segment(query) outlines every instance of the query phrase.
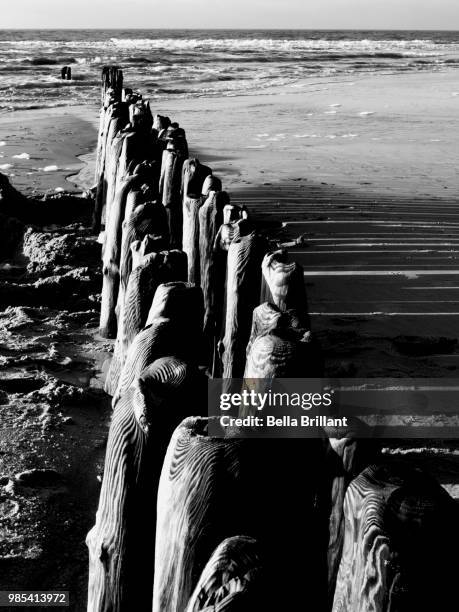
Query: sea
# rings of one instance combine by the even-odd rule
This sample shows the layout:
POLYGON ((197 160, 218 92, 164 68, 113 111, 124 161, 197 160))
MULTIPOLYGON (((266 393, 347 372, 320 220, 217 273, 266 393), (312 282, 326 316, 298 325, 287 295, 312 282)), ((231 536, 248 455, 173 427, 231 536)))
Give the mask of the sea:
POLYGON ((117 65, 125 70, 127 84, 134 89, 139 89, 150 99, 253 95, 274 92, 279 86, 296 87, 308 78, 350 75, 354 78, 367 73, 390 74, 394 73, 457 70, 459 66, 459 32, 437 31, 371 31, 279 30, 0 30, 0 113, 14 110, 86 104, 94 104, 99 90, 101 66, 108 64, 117 65), (64 65, 72 68, 72 81, 61 81, 60 72, 64 65))

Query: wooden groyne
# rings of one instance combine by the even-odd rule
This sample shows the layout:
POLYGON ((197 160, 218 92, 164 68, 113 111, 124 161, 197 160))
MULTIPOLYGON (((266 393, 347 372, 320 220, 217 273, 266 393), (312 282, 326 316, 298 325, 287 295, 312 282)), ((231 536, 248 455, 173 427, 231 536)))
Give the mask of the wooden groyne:
POLYGON ((168 118, 152 114, 149 103, 139 94, 124 88, 121 70, 105 68, 102 79, 102 100, 96 175, 98 185, 93 230, 101 231, 103 279, 100 335, 116 340, 105 389, 113 398, 113 418, 110 426, 104 474, 95 525, 88 535, 89 561, 88 612, 127 612, 131 610, 163 612, 312 609, 316 611, 353 612, 422 609, 422 602, 432 602, 439 589, 447 602, 452 581, 443 562, 448 544, 444 526, 454 536, 455 504, 440 486, 416 469, 406 469, 385 460, 374 443, 356 437, 357 422, 345 432, 324 431, 323 439, 286 439, 264 440, 210 437, 207 413, 207 377, 239 378, 321 377, 322 358, 310 326, 302 267, 269 243, 253 222, 246 207, 233 205, 219 178, 196 158, 189 158, 185 130, 168 118), (418 573, 435 578, 434 586, 417 582, 418 573), (428 553, 419 563, 423 545, 428 553))

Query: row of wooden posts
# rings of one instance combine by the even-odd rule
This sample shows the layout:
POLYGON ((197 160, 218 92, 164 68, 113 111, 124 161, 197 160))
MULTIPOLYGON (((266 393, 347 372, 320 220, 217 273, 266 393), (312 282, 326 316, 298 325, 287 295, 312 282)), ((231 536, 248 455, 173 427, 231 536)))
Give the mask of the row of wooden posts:
POLYGON ((105 68, 102 77, 102 101, 97 159, 97 191, 94 226, 103 243, 103 279, 100 334, 115 339, 114 353, 106 381, 106 391, 113 396, 113 411, 96 523, 86 538, 90 553, 88 611, 135 611, 176 612, 262 610, 332 610, 342 612, 425 609, 425 605, 448 596, 451 573, 443 558, 456 507, 441 486, 414 467, 384 460, 375 442, 354 437, 353 426, 339 435, 328 430, 318 440, 214 438, 208 434, 207 377, 239 378, 314 377, 322 374, 321 354, 311 334, 302 268, 282 251, 269 252, 269 241, 258 232, 246 208, 232 205, 217 176, 197 159, 189 157, 185 131, 166 117, 154 116, 142 95, 123 88, 123 74, 118 68, 105 68))

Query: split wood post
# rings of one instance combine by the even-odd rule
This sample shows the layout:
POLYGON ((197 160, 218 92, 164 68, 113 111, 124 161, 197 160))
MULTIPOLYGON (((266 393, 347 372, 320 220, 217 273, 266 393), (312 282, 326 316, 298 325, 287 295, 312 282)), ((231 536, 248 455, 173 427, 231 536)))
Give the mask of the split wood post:
POLYGON ((198 159, 193 158, 185 161, 183 165, 182 187, 183 205, 183 230, 182 247, 188 258, 188 281, 200 285, 199 242, 199 210, 203 203, 202 190, 206 177, 212 173, 209 167, 200 164, 198 159))
MULTIPOLYGON (((215 243, 219 229, 223 222, 223 211, 230 199, 226 192, 212 190, 208 192, 206 200, 199 211, 199 249, 200 271, 200 281, 203 292, 205 313, 204 318, 204 333, 206 338, 208 357, 207 362, 210 366, 216 348, 215 346, 222 324, 225 282, 226 258, 226 252, 215 247, 215 243)), ((213 182, 211 187, 218 187, 217 183, 213 182)))
POLYGON ((90 562, 89 567, 88 612, 124 612, 135 609, 141 612, 150 612, 153 588, 153 567, 156 513, 156 495, 162 463, 171 433, 184 416, 184 409, 192 396, 199 403, 205 403, 206 390, 196 369, 176 357, 166 357, 153 362, 139 377, 117 405, 112 418, 108 439, 104 473, 95 524, 87 536, 90 562))
POLYGON ((211 609, 217 612, 245 610, 267 609, 269 585, 264 582, 262 555, 257 542, 252 538, 245 536, 236 536, 225 540, 217 547, 203 571, 185 612, 202 612, 211 609))
POLYGON ((162 156, 161 173, 159 185, 159 191, 162 202, 168 214, 169 231, 171 239, 171 246, 175 248, 181 248, 182 244, 183 225, 182 182, 183 164, 188 155, 188 145, 187 145, 184 131, 174 127, 171 131, 165 128, 163 136, 159 140, 167 144, 162 156))
POLYGON ((261 263, 265 250, 265 241, 254 231, 249 234, 231 242, 228 250, 227 267, 226 293, 225 333, 219 348, 223 366, 223 378, 231 379, 242 378, 244 373, 246 348, 250 335, 253 309, 258 305, 259 301, 261 278, 261 263))
POLYGON ((300 610, 305 591, 317 610, 323 611, 326 588, 326 549, 327 527, 317 514, 316 501, 321 479, 323 451, 320 440, 255 440, 209 437, 209 419, 188 418, 184 421, 173 434, 164 462, 158 493, 153 612, 168 610, 185 610, 199 584, 199 579, 216 547, 224 540, 243 534, 256 540, 266 555, 266 577, 272 587, 268 593, 273 610, 300 610), (302 519, 292 520, 292 508, 298 508, 302 519), (298 554, 303 561, 298 564, 298 554))
POLYGON ((309 327, 309 319, 304 277, 304 271, 302 266, 296 262, 291 260, 288 251, 279 250, 278 251, 267 253, 263 260, 262 267, 263 278, 262 283, 261 301, 266 301, 271 302, 278 306, 281 311, 295 309, 300 315, 304 325, 309 327))
POLYGON ((113 406, 146 367, 156 359, 172 354, 183 358, 187 361, 193 362, 196 358, 196 349, 197 343, 202 342, 202 320, 203 316, 202 293, 200 289, 182 283, 183 291, 179 292, 177 287, 180 283, 166 283, 164 291, 158 292, 162 285, 156 290, 151 310, 158 311, 165 316, 148 317, 146 327, 135 336, 127 352, 126 358, 113 399, 113 406), (200 292, 200 310, 196 305, 197 300, 196 292, 200 292), (178 292, 181 298, 177 304, 177 298, 178 292))
POLYGON ((401 462, 389 462, 371 465, 352 481, 347 489, 344 504, 344 544, 336 584, 333 606, 333 612, 365 612, 370 609, 379 612, 390 610, 453 610, 456 595, 452 595, 457 577, 457 563, 452 564, 449 552, 458 544, 457 509, 452 499, 440 485, 420 470, 401 462))

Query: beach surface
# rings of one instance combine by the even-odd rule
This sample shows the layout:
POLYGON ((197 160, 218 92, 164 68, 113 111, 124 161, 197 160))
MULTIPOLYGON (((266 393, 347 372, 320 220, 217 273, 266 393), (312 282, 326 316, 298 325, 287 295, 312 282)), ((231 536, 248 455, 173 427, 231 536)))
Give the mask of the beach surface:
MULTIPOLYGON (((303 237, 290 251, 304 267, 313 329, 324 348, 328 375, 362 377, 456 377, 459 360, 459 221, 457 217, 457 146, 459 93, 455 72, 346 77, 338 80, 316 78, 256 96, 164 101, 152 111, 168 115, 186 129, 192 154, 213 168, 236 203, 246 204, 253 215, 282 243, 303 237)), ((71 609, 84 611, 86 570, 85 534, 94 522, 110 406, 100 395, 103 365, 111 346, 97 337, 98 307, 90 288, 100 282, 97 256, 83 275, 87 280, 87 296, 61 307, 51 301, 36 307, 6 307, 0 318, 2 337, 1 390, 13 393, 14 402, 2 407, 5 425, 0 440, 1 486, 9 488, 0 508, 7 520, 2 554, 9 584, 20 589, 28 575, 30 588, 69 585, 78 595, 71 609), (79 385, 87 394, 77 402, 67 385, 79 385), (25 476, 29 469, 50 470, 25 476)), ((86 190, 93 185, 99 107, 89 106, 11 112, 0 117, 0 169, 21 192, 31 195, 86 190)), ((453 443, 441 443, 425 448, 418 443, 388 445, 387 452, 415 456, 458 499, 458 453, 453 443)), ((16 280, 25 272, 17 261, 2 270, 4 279, 16 280)), ((87 266, 87 262, 74 260, 71 265, 87 266)))

